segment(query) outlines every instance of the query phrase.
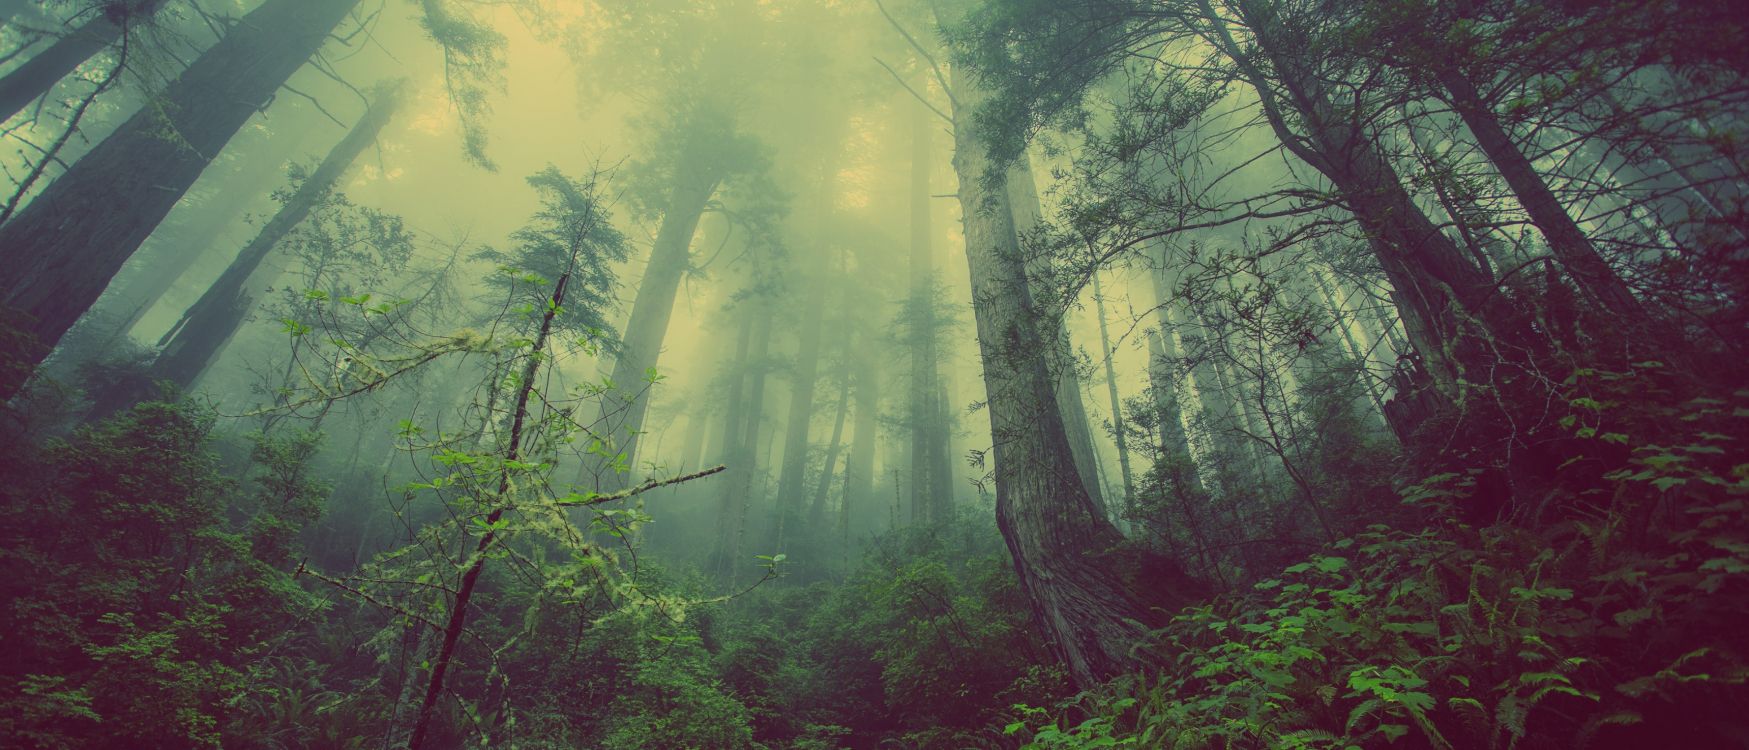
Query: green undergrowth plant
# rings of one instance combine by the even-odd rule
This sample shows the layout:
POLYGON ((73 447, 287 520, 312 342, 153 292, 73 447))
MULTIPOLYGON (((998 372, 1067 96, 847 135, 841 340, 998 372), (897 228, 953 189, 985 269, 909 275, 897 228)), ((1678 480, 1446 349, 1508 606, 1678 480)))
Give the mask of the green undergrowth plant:
MULTIPOLYGON (((1749 608, 1749 464, 1740 445, 1749 430, 1749 392, 1656 403, 1628 395, 1648 374, 1580 372, 1570 417, 1558 421, 1581 444, 1563 470, 1572 472, 1546 506, 1562 509, 1554 522, 1473 526, 1448 519, 1416 531, 1374 525, 1241 592, 1181 612, 1145 646, 1162 666, 1157 674, 1123 679, 1053 712, 1018 706, 1027 716, 1006 730, 1036 748, 1126 747, 1419 748, 1742 747, 1749 730, 1739 708, 1749 696, 1749 659, 1740 633, 1749 608)), ((1475 473, 1447 472, 1404 488, 1403 499, 1445 520, 1476 490, 1475 473)))

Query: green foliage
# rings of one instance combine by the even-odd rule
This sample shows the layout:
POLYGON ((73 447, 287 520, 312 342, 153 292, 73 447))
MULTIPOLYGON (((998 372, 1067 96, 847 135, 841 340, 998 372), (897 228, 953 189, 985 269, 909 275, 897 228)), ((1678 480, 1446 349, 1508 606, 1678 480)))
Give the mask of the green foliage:
MULTIPOLYGON (((1587 511, 1535 530, 1514 524, 1477 528, 1450 522, 1412 533, 1375 525, 1240 593, 1182 612, 1150 647, 1167 668, 1159 677, 1126 679, 1102 695, 1134 699, 1135 703, 1110 702, 1091 722, 1069 729, 1029 720, 1038 747, 1081 747, 1110 738, 1149 747, 1245 746, 1336 748, 1404 743, 1433 748, 1715 745, 1741 725, 1729 707, 1749 695, 1749 657, 1735 636, 1749 589, 1749 529, 1743 509, 1749 494, 1749 468, 1718 448, 1736 443, 1749 416, 1749 391, 1724 399, 1696 399, 1670 407, 1644 402, 1609 421, 1625 438, 1598 443, 1621 454, 1622 469, 1603 462, 1563 485, 1566 495, 1551 502, 1586 502, 1587 511), (1658 435, 1635 440, 1635 425, 1658 435)), ((1472 477, 1447 472, 1405 489, 1405 502, 1449 509, 1473 491, 1472 477)), ((1614 415, 1609 398, 1575 402, 1575 414, 1614 415)))
POLYGON ((32 453, 11 456, 0 492, 0 514, 9 533, 0 555, 6 609, 0 616, 12 655, 0 669, 0 732, 27 747, 218 747, 223 727, 237 715, 233 700, 245 691, 252 662, 282 636, 288 622, 311 611, 313 604, 288 576, 289 538, 316 516, 316 492, 301 469, 313 439, 258 440, 261 493, 243 506, 255 509, 247 520, 228 519, 223 512, 237 487, 219 473, 217 459, 209 450, 210 420, 193 407, 149 402, 32 453))
POLYGON ((739 605, 719 631, 722 644, 718 659, 724 682, 752 711, 756 740, 777 748, 836 748, 846 745, 835 737, 855 737, 858 745, 880 739, 918 748, 958 748, 986 743, 991 729, 1013 720, 1013 703, 1050 704, 1065 695, 1066 680, 1031 627, 1029 611, 1005 550, 988 517, 969 509, 951 521, 934 528, 899 531, 878 540, 858 570, 842 584, 762 591, 739 605))

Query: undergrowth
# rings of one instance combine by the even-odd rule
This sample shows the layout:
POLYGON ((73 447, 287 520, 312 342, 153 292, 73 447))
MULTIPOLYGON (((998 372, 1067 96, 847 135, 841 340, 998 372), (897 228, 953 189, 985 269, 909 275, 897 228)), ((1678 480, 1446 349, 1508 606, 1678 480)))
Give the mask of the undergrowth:
POLYGON ((1744 623, 1749 612, 1749 465, 1740 446, 1749 429, 1749 390, 1723 398, 1647 398, 1657 386, 1657 363, 1642 363, 1634 372, 1580 372, 1571 382, 1569 413, 1556 423, 1572 451, 1549 502, 1557 521, 1474 526, 1450 519, 1476 489, 1475 472, 1446 472, 1404 489, 1404 502, 1426 507, 1443 520, 1415 532, 1374 525, 1245 590, 1182 612, 1147 645, 1163 667, 1157 674, 1121 680, 1052 710, 1017 705, 1026 718, 1006 728, 1029 748, 1128 747, 1425 748, 1749 747, 1749 722, 1740 714, 1749 697, 1744 623))

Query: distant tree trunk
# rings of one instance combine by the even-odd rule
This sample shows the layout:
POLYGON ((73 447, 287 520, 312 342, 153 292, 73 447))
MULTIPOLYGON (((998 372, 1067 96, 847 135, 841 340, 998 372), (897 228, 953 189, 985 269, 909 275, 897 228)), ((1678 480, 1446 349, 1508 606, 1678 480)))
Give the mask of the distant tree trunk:
POLYGON ((1117 451, 1124 491, 1123 507, 1127 509, 1133 505, 1135 491, 1128 451, 1122 404, 1117 386, 1103 294, 1097 271, 1092 281, 1100 334, 1101 356, 1103 362, 1110 405, 1115 443, 1117 451))
MULTIPOLYGON (((317 51, 359 0, 268 0, 246 16, 179 76, 162 96, 160 105, 147 107, 136 113, 0 228, 0 303, 35 319, 23 328, 45 348, 53 345, 102 292, 116 272, 172 208, 216 154, 253 114, 263 108, 286 79, 317 51)), ((10 398, 23 384, 15 378, 0 383, 0 399, 10 398)), ((44 349, 29 355, 34 365, 48 352, 44 349)))
MULTIPOLYGON (((84 13, 85 21, 0 79, 0 122, 6 121, 19 113, 33 101, 46 94, 60 81, 93 56, 116 42, 130 26, 148 21, 168 0, 128 0, 121 2, 110 2, 84 13)), ((1 22, 7 21, 17 8, 6 9, 1 22)))
POLYGON ((955 134, 954 166, 958 175, 977 334, 982 357, 993 446, 997 520, 1034 616, 1076 683, 1085 689, 1143 666, 1133 648, 1166 613, 1188 600, 1198 587, 1167 561, 1119 551, 1123 539, 1089 491, 1075 462, 1049 362, 1060 333, 1041 320, 1030 296, 1027 270, 1017 251, 1013 213, 1008 205, 1008 190, 985 181, 1004 172, 994 169, 968 115, 985 97, 960 66, 953 67, 955 134))
POLYGON ((1584 292, 1603 310, 1620 317, 1624 324, 1643 319, 1644 310, 1625 283, 1600 255, 1588 237, 1554 194, 1484 100, 1470 79, 1451 66, 1438 66, 1438 79, 1449 95, 1451 104, 1547 242, 1552 252, 1584 292))
POLYGON ((711 414, 702 404, 689 411, 687 422, 687 431, 680 464, 677 468, 677 473, 688 473, 703 468, 707 432, 710 426, 711 414))
MULTIPOLYGON (((629 463, 635 460, 637 444, 650 399, 648 373, 657 366, 680 284, 690 264, 690 248, 703 211, 720 182, 720 175, 703 173, 683 163, 670 190, 667 205, 624 332, 611 375, 615 390, 602 396, 600 423, 616 443, 607 447, 608 454, 622 454, 629 463)), ((597 480, 608 489, 623 488, 628 478, 605 469, 611 461, 604 460, 597 465, 597 480)))
MULTIPOLYGON (((864 345, 858 348, 853 359, 855 374, 855 421, 851 448, 846 464, 842 504, 841 523, 847 522, 851 509, 874 506, 874 461, 878 439, 878 415, 880 399, 881 373, 878 360, 872 353, 864 335, 864 345)), ((841 534, 848 534, 848 526, 841 529, 841 534)))
POLYGON ((731 405, 736 414, 725 426, 725 446, 729 458, 725 461, 729 474, 719 518, 719 546, 717 555, 723 573, 732 586, 738 579, 740 569, 744 562, 742 548, 755 478, 759 470, 759 438, 764 406, 765 384, 773 322, 770 309, 746 310, 751 328, 746 330, 749 341, 731 405), (745 391, 740 390, 744 381, 745 391))
POLYGON ((851 379, 848 364, 850 354, 847 336, 843 364, 839 372, 839 390, 833 427, 822 467, 812 497, 808 518, 808 533, 818 536, 821 532, 830 485, 842 447, 842 440, 850 405, 851 379))
MULTIPOLYGON (((1104 507, 1103 493, 1099 479, 1098 456, 1084 403, 1079 375, 1076 371, 1076 358, 1065 320, 1054 325, 1054 336, 1049 340, 1052 354, 1047 363, 1050 367, 1057 401, 1061 409, 1077 471, 1096 505, 1104 507)), ((1012 225, 1017 238, 1023 237, 1036 226, 1043 216, 1035 179, 1028 158, 1024 154, 1008 175, 1006 199, 1013 218, 1012 225)), ((1018 257, 1024 254, 1017 239, 1015 253, 1018 257)), ((1029 273, 1037 273, 1036 268, 1029 268, 1029 273)))
MULTIPOLYGON (((749 367, 749 360, 755 320, 744 307, 739 312, 741 318, 734 357, 729 364, 724 386, 727 393, 724 423, 717 449, 718 461, 729 467, 727 471, 728 486, 732 488, 742 483, 745 467, 742 453, 743 423, 746 417, 747 401, 744 385, 749 367)), ((725 488, 720 499, 716 542, 712 552, 711 568, 727 575, 731 565, 731 556, 739 531, 740 513, 734 493, 725 488)))
POLYGON ((810 446, 809 435, 814 407, 814 393, 818 374, 824 293, 818 279, 811 281, 815 288, 808 293, 801 319, 797 355, 791 374, 790 401, 784 442, 783 461, 776 499, 777 520, 779 532, 777 541, 781 545, 785 540, 782 532, 794 516, 799 516, 805 507, 805 478, 810 446))
POLYGON ((377 88, 365 113, 217 279, 157 343, 162 347, 143 381, 128 381, 97 400, 90 418, 100 419, 151 395, 153 383, 167 381, 185 389, 193 384, 247 319, 255 305, 257 291, 270 287, 283 270, 283 264, 268 261, 274 249, 328 196, 364 150, 372 144, 406 99, 404 80, 377 88))

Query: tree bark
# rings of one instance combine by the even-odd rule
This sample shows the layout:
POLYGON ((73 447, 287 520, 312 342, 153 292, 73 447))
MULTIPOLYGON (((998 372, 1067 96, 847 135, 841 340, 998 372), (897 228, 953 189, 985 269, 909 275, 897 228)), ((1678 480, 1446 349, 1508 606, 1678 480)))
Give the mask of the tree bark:
MULTIPOLYGON (((87 13, 88 19, 0 79, 0 122, 5 122, 29 106, 31 102, 46 94, 60 81, 93 56, 116 42, 131 25, 148 21, 168 0, 133 0, 129 2, 106 4, 87 13)), ((8 10, 1 24, 17 10, 8 10)))
POLYGON ((977 333, 982 359, 993 442, 997 520, 1034 615, 1075 682, 1085 689, 1142 666, 1133 649, 1166 611, 1186 601, 1194 586, 1171 565, 1118 551, 1123 539, 1092 495, 1076 466, 1049 362, 1058 332, 1043 324, 1029 294, 1027 268, 1019 255, 1008 189, 988 189, 986 179, 1006 172, 994 170, 968 116, 984 97, 958 65, 953 70, 955 154, 977 333), (1148 563, 1159 563, 1158 570, 1141 571, 1148 563))
MULTIPOLYGON (((117 271, 184 194, 217 153, 253 114, 265 107, 279 87, 317 51, 359 0, 266 0, 188 67, 166 91, 159 104, 138 111, 0 229, 0 303, 33 318, 23 329, 45 347, 52 346, 95 301, 117 271)), ((10 398, 23 383, 11 377, 0 385, 0 399, 10 398)), ((31 353, 32 365, 40 362, 45 350, 31 353)))
MULTIPOLYGON (((1057 401, 1062 412, 1077 470, 1095 504, 1104 507, 1103 489, 1099 480, 1098 455, 1092 439, 1092 432, 1086 411, 1072 342, 1064 319, 1054 325, 1054 335, 1050 341, 1052 356, 1048 358, 1057 401)), ((1019 246, 1019 239, 1035 228, 1043 215, 1033 171, 1028 157, 1023 156, 1009 172, 1005 198, 1013 217, 1012 226, 1016 238, 1015 257, 1024 256, 1024 249, 1019 246)), ((1028 274, 1039 274, 1038 266, 1028 259, 1028 274)))

